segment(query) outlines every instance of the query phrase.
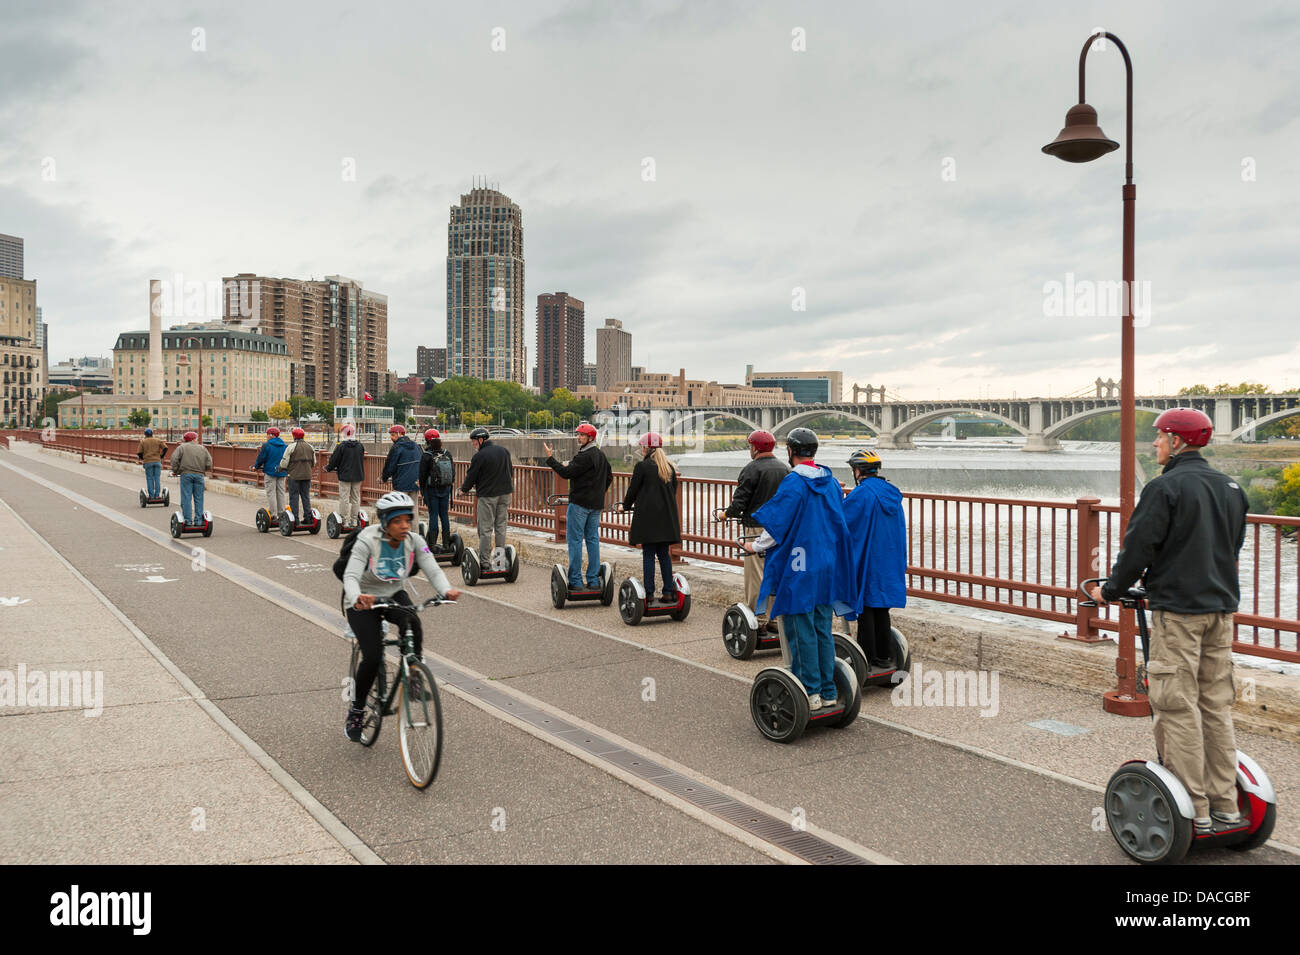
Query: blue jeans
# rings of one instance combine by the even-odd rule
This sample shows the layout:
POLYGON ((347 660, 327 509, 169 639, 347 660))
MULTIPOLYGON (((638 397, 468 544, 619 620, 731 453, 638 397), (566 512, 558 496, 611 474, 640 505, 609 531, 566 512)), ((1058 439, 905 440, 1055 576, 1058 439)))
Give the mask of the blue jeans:
POLYGON ((436 529, 440 523, 443 541, 448 542, 451 534, 449 516, 449 509, 451 496, 450 491, 443 493, 426 489, 422 494, 429 514, 428 527, 428 538, 433 541, 437 540, 436 529))
POLYGON ((598 573, 600 564, 599 541, 600 510, 569 503, 566 514, 566 535, 569 561, 568 572, 569 589, 580 589, 583 583, 582 564, 582 549, 585 541, 587 553, 587 567, 586 582, 588 587, 595 588, 600 584, 598 573))
POLYGON ((647 598, 653 597, 655 591, 654 584, 655 564, 657 558, 664 584, 663 595, 667 597, 676 595, 675 583, 672 576, 670 550, 671 544, 665 543, 648 543, 642 544, 643 558, 643 577, 647 598))
POLYGON ((833 610, 832 605, 819 605, 812 612, 784 615, 781 620, 791 655, 791 669, 810 695, 820 695, 823 701, 835 701, 837 694, 834 679, 835 656, 832 632, 833 610))
POLYGON ((204 490, 205 486, 204 475, 199 473, 183 473, 180 477, 181 503, 185 523, 193 524, 202 522, 204 507, 204 490))
POLYGON ((161 496, 161 462, 144 463, 147 486, 146 492, 148 497, 153 498, 157 498, 161 496))

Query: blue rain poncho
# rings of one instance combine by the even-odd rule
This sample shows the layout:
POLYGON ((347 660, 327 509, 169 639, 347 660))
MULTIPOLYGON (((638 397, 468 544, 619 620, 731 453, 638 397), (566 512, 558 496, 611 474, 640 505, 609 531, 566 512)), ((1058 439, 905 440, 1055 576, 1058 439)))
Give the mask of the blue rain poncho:
POLYGON ((902 506, 902 492, 883 478, 874 477, 863 480, 845 499, 843 510, 850 534, 855 563, 856 598, 852 603, 857 611, 867 608, 900 608, 906 605, 907 538, 902 506))

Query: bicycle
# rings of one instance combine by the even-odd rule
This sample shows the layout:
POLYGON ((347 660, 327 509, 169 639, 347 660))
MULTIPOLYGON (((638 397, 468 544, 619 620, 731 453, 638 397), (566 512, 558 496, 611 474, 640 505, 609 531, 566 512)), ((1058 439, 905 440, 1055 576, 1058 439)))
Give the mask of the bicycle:
MULTIPOLYGON (((401 756, 409 781, 418 789, 426 789, 436 776, 440 761, 442 745, 442 722, 440 702, 433 674, 414 651, 414 632, 408 618, 398 639, 387 638, 387 621, 382 621, 383 647, 400 647, 400 656, 396 673, 390 688, 386 652, 365 702, 365 716, 360 743, 368 747, 375 743, 381 731, 384 716, 398 715, 401 756)), ((398 609, 410 614, 416 614, 431 606, 454 604, 455 600, 433 597, 412 606, 390 602, 377 602, 369 609, 378 610, 398 609)), ((360 644, 354 638, 349 675, 353 686, 362 657, 360 644)), ((351 706, 351 693, 347 693, 348 705, 351 706)))

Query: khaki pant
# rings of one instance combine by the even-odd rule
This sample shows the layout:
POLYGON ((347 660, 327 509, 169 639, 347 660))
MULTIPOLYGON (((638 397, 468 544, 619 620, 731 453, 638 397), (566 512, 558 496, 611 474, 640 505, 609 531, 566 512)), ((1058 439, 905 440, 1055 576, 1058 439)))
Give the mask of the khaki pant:
POLYGON ((508 520, 508 509, 512 494, 487 497, 477 497, 476 515, 480 557, 485 566, 490 563, 493 549, 493 537, 495 533, 495 547, 505 548, 506 542, 506 532, 508 520))
POLYGON ((756 555, 746 555, 743 562, 744 572, 744 600, 746 605, 754 610, 760 624, 767 623, 767 610, 771 607, 772 596, 765 601, 766 605, 761 613, 757 608, 756 604, 761 585, 763 574, 763 558, 756 555))
POLYGON ((282 513, 287 503, 286 480, 284 476, 277 478, 265 475, 265 487, 268 509, 273 518, 278 518, 282 513))
POLYGON ((340 482, 338 483, 340 507, 340 517, 345 525, 355 524, 358 520, 361 508, 361 492, 362 482, 340 482))
POLYGON ((1237 811, 1235 737, 1230 711, 1234 700, 1231 649, 1234 630, 1232 613, 1188 615, 1156 610, 1153 615, 1148 673, 1156 745, 1165 766, 1188 788, 1196 817, 1208 818, 1210 811, 1231 812, 1237 811))

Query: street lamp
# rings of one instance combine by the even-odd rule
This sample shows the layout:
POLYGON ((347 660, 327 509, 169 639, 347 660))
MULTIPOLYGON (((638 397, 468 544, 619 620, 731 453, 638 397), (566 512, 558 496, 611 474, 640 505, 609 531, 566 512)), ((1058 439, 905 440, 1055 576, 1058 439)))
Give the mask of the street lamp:
POLYGON ((84 366, 78 366, 80 370, 78 377, 78 387, 80 402, 80 429, 83 433, 80 437, 79 443, 81 451, 80 463, 85 464, 85 435, 86 425, 84 403, 84 366))
MULTIPOLYGON (((201 447, 203 443, 203 387, 202 360, 203 356, 202 339, 196 336, 188 336, 183 339, 180 346, 181 350, 189 347, 189 341, 197 341, 199 357, 198 361, 199 367, 198 394, 198 442, 201 447)), ((190 364, 189 355, 182 353, 177 358, 175 363, 178 368, 188 368, 190 364)))
MULTIPOLYGON (((1123 187, 1122 284, 1123 291, 1121 393, 1120 534, 1122 539, 1134 506, 1136 447, 1133 301, 1134 261, 1134 215, 1136 194, 1132 158, 1133 76, 1130 55, 1120 39, 1109 32, 1098 31, 1084 42, 1079 61, 1079 103, 1068 110, 1064 127, 1054 141, 1042 147, 1042 152, 1072 163, 1089 162, 1117 149, 1119 145, 1104 134, 1098 124, 1096 111, 1085 102, 1085 67, 1088 49, 1099 37, 1113 41, 1123 57, 1126 70, 1126 98, 1125 183, 1123 187)), ((1120 608, 1120 659, 1118 689, 1104 694, 1103 709, 1121 715, 1144 716, 1150 712, 1147 698, 1137 693, 1133 611, 1120 608)))

